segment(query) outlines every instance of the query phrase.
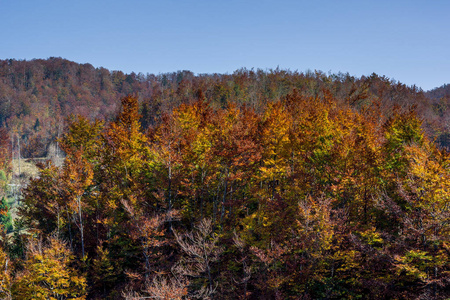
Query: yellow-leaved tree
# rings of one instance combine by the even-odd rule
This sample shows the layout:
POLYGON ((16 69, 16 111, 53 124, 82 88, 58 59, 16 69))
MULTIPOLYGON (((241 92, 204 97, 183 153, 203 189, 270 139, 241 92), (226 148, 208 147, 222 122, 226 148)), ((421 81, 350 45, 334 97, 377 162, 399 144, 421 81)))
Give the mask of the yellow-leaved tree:
POLYGON ((27 254, 27 258, 24 262, 24 270, 17 275, 12 286, 12 295, 14 299, 56 299, 60 300, 67 299, 85 299, 86 295, 86 279, 75 270, 71 265, 74 258, 72 253, 64 242, 54 236, 50 236, 46 244, 39 240, 31 239, 28 245, 27 254))

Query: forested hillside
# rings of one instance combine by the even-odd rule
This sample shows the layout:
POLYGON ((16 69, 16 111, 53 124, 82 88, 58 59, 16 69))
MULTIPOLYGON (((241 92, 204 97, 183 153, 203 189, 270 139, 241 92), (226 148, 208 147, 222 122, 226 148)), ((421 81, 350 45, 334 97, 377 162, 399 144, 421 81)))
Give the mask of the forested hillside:
MULTIPOLYGON (((448 114, 445 97, 429 98, 421 91, 376 75, 360 78, 343 75, 328 75, 318 72, 305 74, 279 70, 267 71, 240 70, 230 75, 194 75, 187 71, 156 76, 113 72, 56 58, 47 60, 2 61, 1 101, 3 126, 0 138, 6 186, 11 138, 20 137, 27 155, 46 155, 50 143, 57 140, 65 156, 64 164, 41 163, 39 176, 31 180, 23 192, 12 231, 1 230, 0 257, 0 298, 9 299, 420 299, 446 299, 450 297, 450 154, 433 140, 446 133, 448 114)), ((8 215, 9 209, 1 200, 1 217, 8 215)))
POLYGON ((450 148, 450 84, 446 84, 442 86, 431 90, 426 93, 426 96, 434 100, 430 103, 432 103, 434 110, 435 114, 439 116, 440 128, 439 133, 435 135, 436 139, 436 143, 442 147, 445 147, 448 151, 450 148))
POLYGON ((450 98, 450 84, 444 84, 443 86, 435 88, 427 92, 426 95, 431 98, 437 99, 446 98, 450 98))
POLYGON ((210 74, 196 75, 188 71, 155 75, 151 74, 125 74, 120 71, 112 71, 102 68, 95 68, 89 64, 80 64, 59 58, 52 58, 45 60, 38 59, 29 61, 0 60, 0 126, 7 127, 10 134, 19 135, 23 144, 21 156, 26 157, 42 157, 48 154, 50 144, 60 137, 64 129, 66 119, 70 114, 81 115, 89 119, 113 120, 118 111, 118 104, 121 98, 129 94, 137 95, 140 105, 140 109, 143 116, 142 123, 145 128, 159 123, 161 115, 182 104, 191 103, 197 99, 200 89, 214 108, 225 107, 231 102, 239 106, 246 105, 260 112, 267 102, 278 101, 297 88, 299 94, 308 97, 322 96, 325 89, 329 92, 340 102, 348 103, 355 109, 359 110, 377 101, 385 115, 390 115, 394 105, 407 109, 415 105, 420 118, 424 120, 424 128, 430 138, 445 142, 449 132, 448 101, 432 91, 426 95, 434 96, 429 98, 415 87, 411 87, 374 74, 369 77, 356 78, 346 74, 327 74, 320 72, 311 72, 301 73, 282 70, 238 70, 232 74, 210 74))

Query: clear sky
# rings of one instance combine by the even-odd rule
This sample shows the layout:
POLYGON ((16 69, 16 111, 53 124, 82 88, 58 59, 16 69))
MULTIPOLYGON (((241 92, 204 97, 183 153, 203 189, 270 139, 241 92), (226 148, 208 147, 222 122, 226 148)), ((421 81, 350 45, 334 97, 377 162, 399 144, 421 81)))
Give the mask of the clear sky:
POLYGON ((374 72, 410 85, 414 84, 427 90, 450 82, 450 1, 444 0, 423 1, 367 0, 352 1, 340 0, 311 0, 307 1, 269 0, 248 1, 244 0, 129 0, 125 1, 111 0, 0 0, 0 58, 26 59, 56 57, 61 57, 81 63, 90 63, 94 66, 127 72, 157 73, 190 70, 196 73, 231 73, 240 67, 269 69, 278 67, 297 71, 320 70, 328 73, 347 72, 354 76, 369 75, 374 72))

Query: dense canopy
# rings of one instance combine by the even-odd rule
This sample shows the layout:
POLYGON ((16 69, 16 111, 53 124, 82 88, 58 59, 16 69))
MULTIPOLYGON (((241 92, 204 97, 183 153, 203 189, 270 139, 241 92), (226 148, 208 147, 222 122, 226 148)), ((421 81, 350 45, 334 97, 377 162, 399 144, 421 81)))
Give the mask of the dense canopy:
MULTIPOLYGON (((69 112, 81 114, 65 118, 57 141, 66 157, 61 167, 50 163, 41 164, 39 176, 32 179, 24 191, 12 233, 3 233, 0 251, 0 296, 9 299, 106 299, 152 297, 162 299, 351 299, 360 298, 407 299, 414 298, 447 299, 450 280, 450 155, 443 145, 437 145, 433 139, 443 132, 447 99, 430 100, 421 92, 376 76, 358 79, 344 75, 300 74, 277 70, 269 72, 242 70, 232 75, 195 75, 184 72, 147 79, 126 75, 120 91, 115 88, 105 90, 100 87, 118 74, 106 72, 104 79, 96 82, 99 70, 84 66, 91 70, 100 93, 112 93, 97 100, 100 106, 89 100, 75 107, 81 93, 91 100, 98 96, 92 86, 83 86, 78 95, 71 92, 70 76, 52 80, 53 73, 36 88, 38 95, 46 89, 68 90, 67 96, 50 98, 42 101, 49 120, 69 112), (116 115, 107 105, 133 85, 147 88, 122 98, 116 115), (81 113, 83 107, 95 115, 81 113)), ((36 116, 32 108, 27 116, 19 109, 2 115, 4 122, 28 138, 27 144, 45 128, 49 133, 56 128, 42 116, 36 128, 26 132, 27 117, 36 116)), ((28 86, 10 91, 28 96, 28 86)), ((9 207, 2 204, 1 213, 6 215, 9 207)), ((5 130, 4 145, 11 143, 5 130)))

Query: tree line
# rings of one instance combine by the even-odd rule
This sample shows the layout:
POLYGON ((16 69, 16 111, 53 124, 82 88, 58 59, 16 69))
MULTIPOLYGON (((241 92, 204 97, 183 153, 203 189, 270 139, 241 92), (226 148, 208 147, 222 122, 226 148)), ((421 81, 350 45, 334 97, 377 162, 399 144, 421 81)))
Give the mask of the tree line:
POLYGON ((384 115, 390 114, 395 104, 406 109, 415 105, 420 118, 424 121, 424 128, 430 139, 435 139, 441 146, 450 147, 449 105, 448 95, 444 92, 447 86, 425 93, 415 86, 408 86, 386 77, 373 74, 369 76, 354 77, 348 74, 328 74, 318 71, 301 72, 277 69, 267 70, 240 69, 231 74, 195 74, 189 71, 182 71, 160 74, 124 73, 120 71, 111 71, 104 68, 95 68, 89 64, 80 64, 60 58, 53 57, 48 59, 22 60, 0 60, 0 127, 7 128, 10 137, 20 138, 23 158, 51 156, 50 148, 61 135, 66 124, 65 119, 72 114, 81 115, 92 121, 96 119, 112 121, 120 109, 119 100, 129 94, 135 94, 140 103, 141 121, 144 128, 158 124, 163 115, 182 104, 192 104, 198 97, 197 92, 201 89, 214 108, 226 108, 229 103, 249 106, 259 113, 263 110, 267 102, 275 102, 291 93, 295 89, 304 97, 322 97, 322 90, 327 89, 338 101, 349 103, 356 109, 361 109, 375 101, 381 102, 384 115))

